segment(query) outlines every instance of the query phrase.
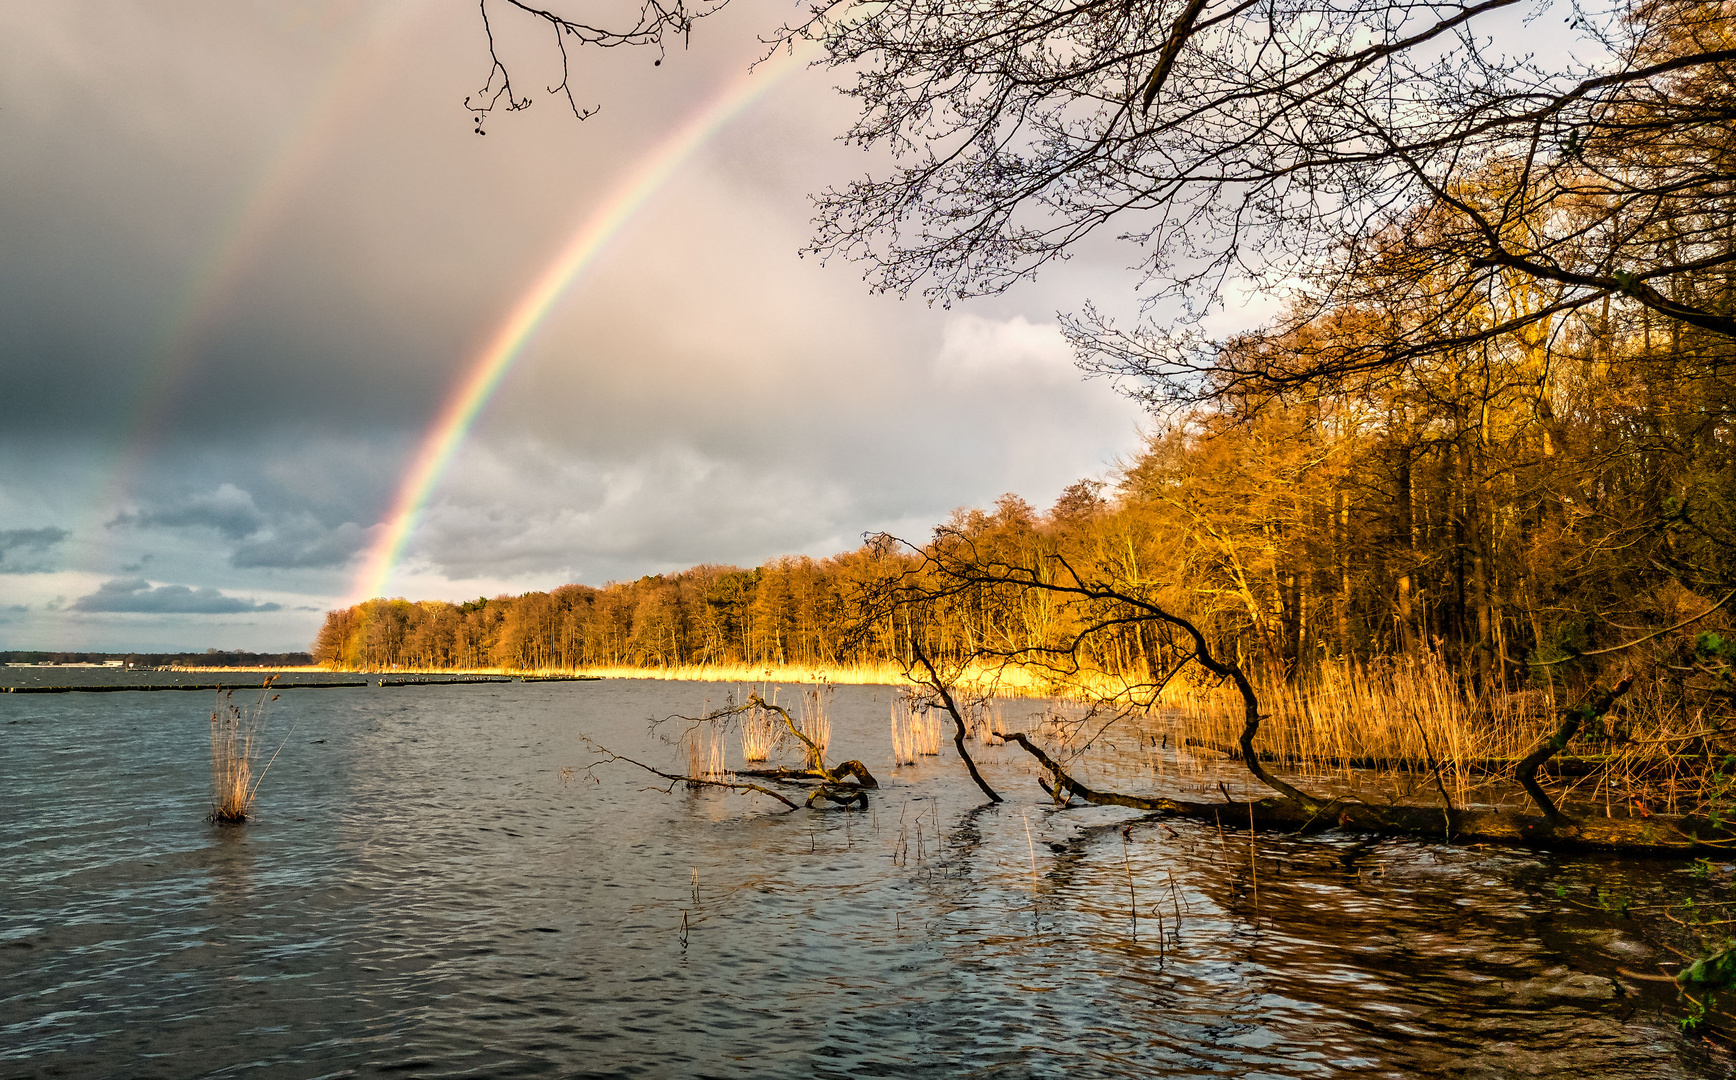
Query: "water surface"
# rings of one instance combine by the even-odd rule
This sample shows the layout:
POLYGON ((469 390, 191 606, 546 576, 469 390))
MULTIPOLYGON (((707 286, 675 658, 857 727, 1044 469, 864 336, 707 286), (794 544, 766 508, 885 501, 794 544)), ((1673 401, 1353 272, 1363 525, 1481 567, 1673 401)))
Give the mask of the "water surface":
MULTIPOLYGON (((1725 889, 1676 862, 1650 863, 1342 836, 1251 838, 1234 823, 1149 822, 1128 811, 1054 808, 1015 749, 981 749, 985 770, 1009 801, 985 807, 950 755, 891 769, 886 688, 840 687, 833 703, 836 757, 861 757, 884 783, 869 812, 789 812, 758 797, 673 789, 623 764, 595 766, 587 739, 668 768, 678 755, 648 720, 718 704, 730 688, 712 683, 612 682, 309 690, 271 703, 271 740, 285 746, 263 785, 255 821, 241 828, 207 825, 207 696, 179 693, 0 697, 0 1076, 945 1076, 949 1077, 1728 1076, 1729 1060, 1678 1028, 1683 1009, 1670 986, 1628 978, 1671 959, 1655 926, 1601 909, 1597 892, 1641 902, 1725 889)), ((1178 794, 1187 781, 1128 737, 1098 777, 1178 794)))

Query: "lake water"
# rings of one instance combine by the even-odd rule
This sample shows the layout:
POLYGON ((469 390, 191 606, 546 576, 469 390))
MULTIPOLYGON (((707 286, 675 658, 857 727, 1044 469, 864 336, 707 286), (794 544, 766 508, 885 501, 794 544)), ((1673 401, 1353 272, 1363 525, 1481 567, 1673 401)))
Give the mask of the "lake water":
MULTIPOLYGON (((1730 1060, 1677 1026, 1684 1009, 1671 986, 1626 977, 1672 959, 1657 928, 1598 909, 1596 891, 1649 902, 1725 888, 1674 862, 1649 863, 1333 835, 1298 840, 1193 822, 1149 823, 1124 810, 1054 808, 1014 749, 981 749, 985 772, 1009 800, 986 808, 951 754, 891 768, 886 688, 840 687, 833 702, 834 758, 861 757, 883 782, 868 812, 790 812, 756 795, 661 790, 626 764, 596 766, 585 738, 669 768, 678 753, 647 720, 718 705, 731 688, 716 684, 615 681, 290 691, 271 705, 269 741, 284 748, 262 785, 254 822, 238 828, 207 825, 209 693, 0 695, 0 1076, 143 1077, 529 1076, 932 1077, 1725 1076, 1730 1060)), ((1123 738, 1125 758, 1094 775, 1149 789, 1182 789, 1123 738)))

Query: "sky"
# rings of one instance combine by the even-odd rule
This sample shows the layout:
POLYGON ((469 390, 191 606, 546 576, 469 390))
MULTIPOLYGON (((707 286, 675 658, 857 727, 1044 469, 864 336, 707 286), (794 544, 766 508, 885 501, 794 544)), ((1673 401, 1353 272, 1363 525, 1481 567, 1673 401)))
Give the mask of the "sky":
POLYGON ((809 194, 885 165, 883 159, 837 142, 852 113, 822 70, 746 75, 760 34, 789 14, 779 4, 741 0, 697 26, 686 51, 575 54, 575 93, 602 111, 583 123, 547 94, 553 45, 499 16, 496 27, 537 101, 525 112, 492 116, 479 136, 463 101, 487 72, 486 42, 474 3, 165 1, 143 6, 63 0, 0 9, 0 649, 307 649, 326 611, 370 593, 448 600, 632 578, 710 562, 750 566, 782 554, 832 555, 880 529, 918 540, 957 506, 985 506, 1009 490, 1044 508, 1073 480, 1106 477, 1140 447, 1149 419, 1105 382, 1083 380, 1056 330, 1056 314, 1131 295, 1133 252, 1091 251, 1002 296, 941 307, 869 292, 861 266, 798 257, 811 231, 809 194), (531 333, 428 488, 388 567, 378 559, 429 431, 539 275, 683 124, 751 77, 770 82, 650 187, 531 333))

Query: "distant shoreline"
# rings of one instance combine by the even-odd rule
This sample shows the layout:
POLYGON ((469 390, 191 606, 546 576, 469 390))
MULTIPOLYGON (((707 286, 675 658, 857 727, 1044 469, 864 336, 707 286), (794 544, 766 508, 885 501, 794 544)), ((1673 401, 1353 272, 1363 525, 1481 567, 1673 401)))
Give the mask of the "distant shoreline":
POLYGON ((0 649, 0 663, 9 668, 56 669, 187 670, 321 670, 311 653, 305 651, 255 652, 244 650, 151 650, 103 651, 68 649, 0 649))

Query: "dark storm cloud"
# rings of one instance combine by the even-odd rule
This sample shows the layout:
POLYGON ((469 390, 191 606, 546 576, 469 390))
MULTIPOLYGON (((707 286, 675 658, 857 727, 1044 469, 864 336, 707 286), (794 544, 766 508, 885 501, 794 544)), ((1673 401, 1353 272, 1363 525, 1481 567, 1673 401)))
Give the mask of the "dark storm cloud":
POLYGON ((304 514, 282 521, 242 542, 231 557, 231 565, 237 568, 270 568, 293 569, 341 567, 368 544, 370 534, 353 521, 328 529, 311 516, 304 514))
POLYGON ((0 573, 11 574, 46 572, 51 568, 43 557, 53 547, 66 539, 70 534, 67 530, 55 527, 34 529, 0 530, 0 573))
POLYGON ((219 590, 207 587, 190 588, 182 585, 165 585, 153 587, 145 578, 111 580, 103 583, 95 592, 77 599, 71 606, 71 610, 83 612, 166 614, 227 614, 277 611, 282 606, 274 602, 258 604, 223 594, 219 590))
MULTIPOLYGON (((240 13, 169 1, 146 18, 71 0, 48 11, 0 10, 0 134, 12 149, 0 158, 0 236, 0 382, 7 386, 6 435, 41 437, 75 426, 95 440, 139 430, 156 439, 188 432, 246 434, 289 421, 332 429, 379 423, 415 424, 445 381, 423 376, 474 330, 475 310, 435 298, 456 283, 428 282, 389 264, 409 245, 356 228, 356 217, 377 217, 384 188, 405 190, 406 150, 357 147, 363 109, 319 108, 320 81, 363 60, 349 50, 371 14, 338 17, 335 26, 284 33, 273 12, 240 13), (412 301, 382 304, 381 278, 391 278, 412 301), (185 78, 226 90, 185 102, 185 78), (355 182, 359 158, 374 182, 355 182)), ((404 4, 401 11, 394 42, 407 47, 418 15, 404 4)), ((428 107, 423 123, 464 125, 450 108, 428 107)), ((429 219, 415 192, 405 193, 406 212, 429 219)), ((503 243, 502 263, 523 257, 503 243)))
MULTIPOLYGON (((234 568, 316 569, 342 566, 368 543, 368 532, 352 520, 330 528, 307 510, 266 511, 259 507, 251 493, 227 482, 210 491, 184 496, 164 504, 118 515, 109 527, 210 531, 236 543, 228 562, 234 568)), ((132 573, 143 567, 142 562, 129 566, 132 573)))
POLYGON ((227 482, 210 492, 193 494, 169 505, 117 516, 109 525, 169 528, 209 528, 232 540, 239 540, 252 535, 265 526, 266 517, 255 504, 252 495, 227 482))

